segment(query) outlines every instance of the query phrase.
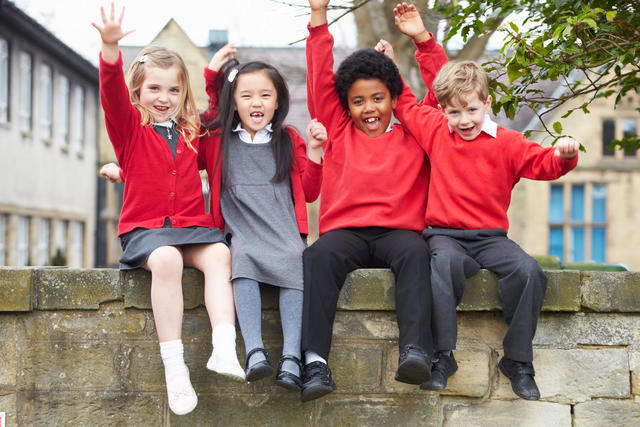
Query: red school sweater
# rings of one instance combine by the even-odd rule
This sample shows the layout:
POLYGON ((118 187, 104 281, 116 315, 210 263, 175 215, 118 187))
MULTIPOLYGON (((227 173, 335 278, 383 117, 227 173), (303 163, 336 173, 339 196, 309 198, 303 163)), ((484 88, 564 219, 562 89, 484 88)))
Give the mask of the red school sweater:
POLYGON ((447 119, 439 110, 426 105, 417 105, 410 89, 406 85, 398 100, 395 114, 409 129, 429 156, 431 163, 431 182, 425 220, 426 226, 462 229, 480 229, 501 228, 507 231, 509 226, 507 214, 513 188, 520 178, 543 180, 557 179, 575 167, 579 159, 563 159, 554 155, 555 147, 544 148, 537 143, 526 139, 518 132, 499 127, 495 138, 484 132, 471 141, 464 140, 455 132, 450 132, 447 119))
MULTIPOLYGON (((210 216, 205 212, 201 181, 198 173, 196 152, 187 147, 181 134, 178 142, 175 161, 170 148, 164 139, 154 131, 150 125, 140 126, 141 116, 138 110, 131 104, 128 90, 124 78, 121 53, 115 64, 106 63, 100 55, 99 77, 101 102, 105 113, 105 124, 125 181, 124 198, 118 228, 119 236, 138 227, 150 229, 162 227, 166 217, 169 218, 173 227, 203 226, 208 227, 214 226, 210 216)), ((197 149, 199 140, 195 139, 191 144, 197 149)))
MULTIPOLYGON (((318 198, 322 181, 322 165, 318 164, 307 158, 306 142, 292 127, 285 128, 291 139, 294 150, 294 162, 290 170, 290 174, 295 214, 300 233, 308 235, 308 226, 306 202, 312 202, 318 198)), ((219 154, 220 136, 203 136, 200 140, 200 146, 198 154, 198 168, 207 170, 210 192, 210 213, 213 219, 214 226, 223 229, 224 225, 220 204, 220 196, 222 169, 221 158, 216 168, 216 162, 219 154)), ((209 96, 209 108, 202 116, 211 120, 215 114, 217 103, 214 81, 216 72, 206 67, 204 73, 206 84, 206 89, 209 96)))
POLYGON ((429 177, 429 165, 424 153, 406 128, 399 124, 394 124, 391 130, 375 138, 370 137, 356 127, 340 103, 335 87, 333 68, 333 36, 329 33, 327 23, 314 27, 309 26, 309 35, 306 46, 307 62, 307 102, 311 116, 318 119, 328 130, 328 139, 324 146, 324 163, 319 216, 319 230, 320 234, 336 229, 351 227, 369 227, 373 226, 420 231, 424 228, 424 214, 426 206, 429 177))

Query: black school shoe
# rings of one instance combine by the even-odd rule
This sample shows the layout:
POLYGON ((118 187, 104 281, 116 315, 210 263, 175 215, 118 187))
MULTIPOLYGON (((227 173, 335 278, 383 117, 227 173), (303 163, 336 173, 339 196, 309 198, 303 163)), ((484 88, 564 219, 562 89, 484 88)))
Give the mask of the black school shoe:
POLYGON ((302 402, 305 402, 319 398, 335 390, 336 389, 336 385, 332 378, 331 371, 327 364, 319 361, 317 361, 305 365, 303 369, 302 386, 301 398, 302 402))
POLYGON ((531 400, 538 400, 540 397, 540 392, 533 377, 535 374, 533 366, 531 362, 523 362, 515 361, 503 356, 498 365, 501 372, 510 380, 512 388, 515 394, 524 399, 531 400))
POLYGON ((404 347, 400 352, 397 371, 396 370, 395 380, 401 382, 411 384, 421 384, 427 381, 431 378, 431 365, 424 351, 418 346, 410 344, 404 347))
POLYGON ((301 361, 297 357, 290 355, 284 355, 279 359, 278 370, 276 376, 275 384, 280 386, 286 389, 296 391, 301 391, 302 387, 302 381, 300 377, 288 371, 282 370, 283 363, 287 360, 293 361, 299 368, 299 372, 302 372, 302 365, 301 361))
POLYGON ((419 388, 426 390, 442 390, 446 388, 448 378, 454 374, 457 370, 458 366, 453 354, 454 353, 448 354, 440 352, 438 354, 438 358, 432 367, 430 380, 421 384, 419 388))
POLYGON ((247 354, 246 359, 246 381, 251 382, 256 381, 261 379, 272 375, 274 371, 273 367, 271 366, 268 352, 262 348, 254 348, 247 354), (256 363, 249 367, 248 364, 251 357, 254 353, 260 351, 265 355, 265 360, 260 361, 256 363))

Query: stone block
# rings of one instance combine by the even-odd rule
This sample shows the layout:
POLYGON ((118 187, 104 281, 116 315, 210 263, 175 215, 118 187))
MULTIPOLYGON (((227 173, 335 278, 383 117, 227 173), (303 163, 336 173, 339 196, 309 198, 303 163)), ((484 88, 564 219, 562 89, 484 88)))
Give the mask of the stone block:
POLYGON ((640 397, 640 351, 630 351, 629 356, 629 362, 631 373, 631 392, 636 398, 640 397))
POLYGON ((0 411, 5 413, 4 425, 8 427, 11 426, 16 426, 20 424, 17 421, 16 399, 16 395, 14 393, 3 395, 0 392, 0 411))
POLYGON ((488 311, 501 310, 501 305, 499 299, 497 288, 497 276, 492 272, 483 269, 466 281, 463 297, 458 307, 458 311, 488 311))
POLYGON ((33 300, 32 296, 33 288, 33 269, 0 267, 0 312, 8 311, 11 312, 18 312, 31 311, 33 308, 33 300))
MULTIPOLYGON (((18 337, 16 333, 15 322, 16 316, 12 314, 2 313, 0 316, 0 345, 2 362, 0 362, 0 393, 4 390, 15 390, 17 370, 17 360, 18 356, 17 345, 18 337)), ((2 412, 1 407, 0 412, 2 412)))
MULTIPOLYGON (((534 366, 536 370, 536 380, 543 400, 565 403, 571 403, 582 402, 597 398, 617 398, 621 399, 630 397, 629 365, 628 352, 624 349, 615 348, 613 349, 579 349, 567 350, 545 349, 534 349, 534 366)), ((513 392, 508 379, 499 373, 495 392, 491 397, 499 399, 518 398, 513 392)))
POLYGON ((582 272, 582 305, 591 310, 601 312, 640 312, 640 272, 582 272))
POLYGON ((477 340, 483 342, 491 348, 501 348, 503 339, 507 330, 507 326, 502 312, 477 312, 467 311, 465 312, 458 312, 457 316, 458 336, 458 341, 465 340, 477 340))
POLYGON ((121 299, 118 271, 113 269, 56 269, 44 268, 35 270, 34 282, 36 291, 36 308, 40 310, 75 309, 98 309, 102 303, 121 299))
POLYGON ((166 398, 160 394, 147 394, 124 392, 82 392, 46 391, 20 391, 17 396, 19 417, 18 423, 10 425, 60 426, 67 425, 90 426, 103 425, 116 426, 158 426, 163 425, 166 398))
POLYGON ((444 426, 479 426, 490 425, 494 427, 509 427, 513 426, 526 427, 536 427, 540 426, 551 427, 572 427, 571 406, 567 405, 548 402, 519 400, 511 401, 504 401, 494 400, 477 404, 472 403, 466 404, 453 404, 445 407, 445 415, 444 426))
POLYGON ((581 273, 576 271, 566 271, 554 270, 545 272, 548 279, 546 291, 542 309, 544 311, 572 311, 576 312, 580 310, 581 306, 581 273))
POLYGON ((542 269, 550 269, 557 270, 562 268, 562 264, 558 256, 552 255, 532 255, 536 260, 542 269))
POLYGON ((339 298, 338 305, 338 310, 395 310, 394 294, 395 290, 395 281, 393 273, 388 269, 360 269, 352 272, 347 276, 339 298))
POLYGON ((336 313, 333 331, 333 335, 334 339, 371 339, 394 340, 398 340, 398 333, 397 320, 395 312, 364 312, 340 311, 336 313))
POLYGON ((20 373, 17 379, 17 385, 19 389, 29 389, 38 391, 55 390, 73 390, 78 391, 101 390, 108 391, 119 390, 128 387, 131 349, 128 345, 93 342, 45 341, 30 341, 22 348, 18 369, 20 373))
POLYGON ((387 353, 383 343, 371 342, 357 342, 338 340, 334 340, 332 346, 328 361, 331 368, 333 377, 340 393, 373 393, 378 392, 381 388, 384 360, 387 353))
POLYGON ((324 398, 324 402, 318 402, 320 407, 312 425, 327 426, 432 426, 442 426, 442 410, 437 398, 426 394, 413 396, 386 396, 382 397, 372 396, 348 397, 335 395, 324 398))
POLYGON ((574 408, 574 427, 594 427, 605 426, 628 427, 637 427, 640 423, 640 402, 629 400, 596 400, 577 404, 574 408))
POLYGON ((245 394, 226 393, 222 394, 199 394, 199 404, 193 412, 184 416, 169 415, 168 425, 190 426, 302 426, 313 425, 314 413, 314 403, 300 403, 299 393, 292 393, 279 395, 269 394, 245 394))
MULTIPOLYGON (((151 309, 151 272, 141 269, 126 271, 121 272, 125 308, 133 307, 141 309, 151 309)), ((184 309, 190 309, 195 308, 204 304, 204 278, 202 273, 198 270, 191 268, 185 268, 182 277, 184 309)))
POLYGON ((538 346, 562 348, 574 348, 579 345, 602 346, 633 346, 640 347, 640 316, 632 315, 615 315, 608 313, 590 313, 580 312, 575 314, 563 313, 542 313, 539 320, 533 346, 538 346))

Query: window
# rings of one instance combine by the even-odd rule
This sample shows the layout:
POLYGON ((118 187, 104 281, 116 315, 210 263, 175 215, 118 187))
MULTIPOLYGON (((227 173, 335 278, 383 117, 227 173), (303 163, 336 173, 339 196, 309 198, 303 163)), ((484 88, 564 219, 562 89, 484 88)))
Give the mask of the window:
POLYGON ((49 261, 50 234, 50 220, 45 218, 41 218, 40 223, 38 241, 38 257, 36 265, 45 266, 43 265, 48 265, 49 261))
MULTIPOLYGON (((67 247, 67 241, 68 221, 64 220, 58 221, 58 226, 56 230, 56 249, 60 251, 62 256, 66 257, 67 247)), ((65 262, 66 264, 66 258, 65 262)))
POLYGON ((69 145, 69 109, 70 99, 69 80, 65 77, 60 75, 59 82, 59 92, 57 102, 57 112, 56 127, 57 141, 59 145, 65 147, 69 145))
POLYGON ((70 265, 72 267, 80 268, 83 266, 84 244, 84 224, 81 222, 75 221, 77 222, 73 222, 73 227, 72 248, 71 255, 72 257, 70 265))
POLYGON ((6 228, 7 215, 3 214, 0 214, 0 266, 6 265, 6 228))
POLYGON ((25 52, 21 52, 20 55, 20 122, 20 130, 27 132, 32 130, 32 56, 25 52))
POLYGON ((82 151, 84 148, 84 140, 85 108, 84 103, 85 105, 84 89, 79 86, 75 86, 73 90, 73 114, 71 123, 72 129, 72 146, 77 151, 82 151))
POLYGON ((604 119, 602 123, 602 156, 614 156, 615 150, 610 146, 612 142, 615 138, 615 121, 611 119, 604 119))
POLYGON ((562 260, 579 262, 589 260, 600 262, 606 262, 606 185, 599 183, 587 184, 555 184, 551 186, 549 214, 549 253, 558 257, 562 260), (569 209, 564 209, 567 203, 569 209))
POLYGON ((18 216, 18 223, 16 241, 16 266, 26 266, 30 264, 29 255, 29 218, 25 216, 18 216))
POLYGON ((53 111, 53 76, 51 67, 47 65, 43 64, 40 70, 40 135, 43 140, 50 140, 52 137, 53 111))
MULTIPOLYGON (((637 136, 637 123, 635 118, 621 118, 621 125, 623 137, 628 136, 637 136)), ((625 152, 625 156, 632 157, 636 156, 637 149, 633 149, 630 153, 625 152)))
POLYGON ((9 46, 6 39, 0 38, 0 123, 7 123, 9 119, 9 46))

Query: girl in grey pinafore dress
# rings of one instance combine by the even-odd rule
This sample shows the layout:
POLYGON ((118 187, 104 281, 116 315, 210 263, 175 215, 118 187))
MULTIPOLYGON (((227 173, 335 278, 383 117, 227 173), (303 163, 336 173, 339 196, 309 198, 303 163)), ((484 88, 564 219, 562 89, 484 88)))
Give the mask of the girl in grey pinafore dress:
POLYGON ((323 137, 310 136, 310 151, 318 160, 315 166, 309 166, 304 142, 293 129, 285 129, 283 122, 288 111, 289 96, 285 81, 276 69, 259 61, 239 65, 235 61, 215 78, 225 77, 219 93, 218 116, 209 128, 217 129, 221 136, 218 156, 212 169, 213 174, 221 169, 220 207, 225 224, 225 235, 230 245, 232 261, 232 282, 237 315, 246 348, 246 381, 253 381, 270 376, 274 371, 262 341, 261 330, 261 300, 259 284, 279 287, 279 303, 283 333, 283 354, 279 361, 275 384, 298 392, 301 388, 300 338, 302 323, 303 285, 302 253, 306 246, 306 201, 313 201, 318 196, 321 173, 319 162, 322 142, 327 138, 322 125, 323 137))

